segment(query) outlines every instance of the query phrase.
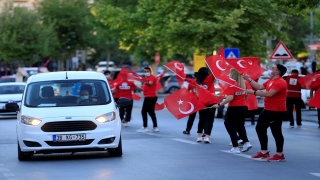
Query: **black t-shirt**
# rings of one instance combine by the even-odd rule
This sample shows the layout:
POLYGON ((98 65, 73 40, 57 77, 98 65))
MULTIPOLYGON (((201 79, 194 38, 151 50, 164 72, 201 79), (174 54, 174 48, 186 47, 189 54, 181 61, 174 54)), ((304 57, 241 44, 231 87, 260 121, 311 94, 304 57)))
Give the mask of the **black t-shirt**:
POLYGON ((301 74, 304 75, 308 75, 309 74, 307 70, 309 68, 305 67, 301 67, 300 70, 301 70, 301 74))

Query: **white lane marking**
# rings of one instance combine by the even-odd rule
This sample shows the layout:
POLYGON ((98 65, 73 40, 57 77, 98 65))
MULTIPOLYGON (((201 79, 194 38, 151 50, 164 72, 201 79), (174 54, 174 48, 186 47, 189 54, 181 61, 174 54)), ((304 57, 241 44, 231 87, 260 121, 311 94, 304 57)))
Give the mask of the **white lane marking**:
POLYGON ((193 144, 199 144, 199 143, 187 140, 175 138, 172 138, 172 140, 173 140, 186 143, 193 144))
POLYGON ((9 177, 16 176, 12 173, 8 172, 9 173, 3 173, 4 176, 9 177))
POLYGON ((227 150, 221 150, 221 151, 226 153, 235 155, 247 158, 252 159, 251 156, 251 155, 244 154, 240 153, 241 154, 235 154, 231 153, 227 150))
POLYGON ((320 173, 310 173, 310 174, 315 176, 320 177, 320 173))
POLYGON ((0 168, 0 172, 7 172, 10 171, 6 168, 0 168))

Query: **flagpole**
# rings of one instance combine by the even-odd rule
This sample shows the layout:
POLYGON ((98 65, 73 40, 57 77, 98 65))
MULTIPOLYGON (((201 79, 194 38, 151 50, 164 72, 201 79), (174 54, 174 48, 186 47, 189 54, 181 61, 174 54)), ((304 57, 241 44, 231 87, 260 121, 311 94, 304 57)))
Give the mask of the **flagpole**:
POLYGON ((178 76, 182 79, 186 79, 182 77, 169 68, 165 65, 164 64, 165 67, 178 76))

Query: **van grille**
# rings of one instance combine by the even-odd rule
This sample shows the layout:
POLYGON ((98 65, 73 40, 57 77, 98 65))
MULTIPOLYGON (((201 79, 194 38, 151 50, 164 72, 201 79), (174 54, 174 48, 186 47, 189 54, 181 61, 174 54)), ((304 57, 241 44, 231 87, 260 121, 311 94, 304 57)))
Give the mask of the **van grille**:
POLYGON ((49 146, 73 146, 84 145, 88 145, 92 143, 94 139, 87 139, 89 140, 81 141, 71 141, 61 142, 45 141, 49 146))
POLYGON ((61 132, 80 131, 88 131, 96 129, 97 125, 91 121, 60 121, 56 122, 50 122, 46 123, 41 127, 42 131, 47 132, 61 132))

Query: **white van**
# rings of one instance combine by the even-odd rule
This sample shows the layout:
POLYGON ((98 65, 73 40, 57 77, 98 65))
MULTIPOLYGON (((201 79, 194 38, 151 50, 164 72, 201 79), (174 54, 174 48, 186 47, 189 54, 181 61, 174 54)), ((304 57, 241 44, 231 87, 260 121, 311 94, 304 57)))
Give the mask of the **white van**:
POLYGON ((108 84, 104 75, 96 72, 76 71, 70 72, 62 72, 40 73, 29 77, 25 89, 20 108, 16 103, 12 102, 6 104, 6 109, 18 110, 17 118, 18 159, 22 161, 26 160, 30 160, 33 154, 64 152, 95 151, 109 151, 111 156, 122 156, 121 131, 121 122, 118 114, 118 107, 129 105, 130 99, 121 98, 116 105, 113 98, 108 84), (54 92, 54 86, 64 90, 57 93, 54 92))
POLYGON ((116 67, 115 63, 113 61, 109 61, 107 65, 107 62, 105 61, 101 61, 97 64, 99 65, 96 65, 96 71, 99 72, 103 73, 106 69, 107 71, 107 67, 108 65, 108 70, 112 72, 113 71, 115 71, 116 67))

